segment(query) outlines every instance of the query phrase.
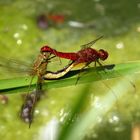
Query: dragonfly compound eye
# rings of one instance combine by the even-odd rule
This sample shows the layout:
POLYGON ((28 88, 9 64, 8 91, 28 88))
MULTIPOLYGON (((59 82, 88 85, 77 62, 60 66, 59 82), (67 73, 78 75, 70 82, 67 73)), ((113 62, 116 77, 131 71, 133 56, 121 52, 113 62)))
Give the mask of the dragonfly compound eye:
POLYGON ((99 52, 99 58, 102 60, 106 60, 108 57, 108 52, 102 49, 100 49, 99 52))

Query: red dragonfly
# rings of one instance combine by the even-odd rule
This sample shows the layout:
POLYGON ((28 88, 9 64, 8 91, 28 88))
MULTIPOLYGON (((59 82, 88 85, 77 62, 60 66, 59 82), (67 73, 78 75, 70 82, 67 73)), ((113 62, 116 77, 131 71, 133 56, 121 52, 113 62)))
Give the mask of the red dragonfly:
POLYGON ((107 59, 108 57, 108 52, 102 49, 98 50, 91 48, 92 45, 98 40, 102 38, 102 36, 86 44, 82 45, 82 47, 85 47, 79 51, 74 53, 61 52, 55 51, 57 50, 53 49, 48 46, 43 46, 41 49, 41 53, 45 53, 44 52, 48 53, 53 54, 53 55, 58 57, 67 59, 72 60, 72 63, 71 63, 63 69, 59 71, 54 73, 50 72, 48 72, 42 77, 45 79, 54 79, 59 78, 63 76, 72 69, 72 68, 81 63, 84 63, 85 64, 83 68, 81 69, 83 69, 88 66, 91 62, 95 62, 95 66, 96 66, 96 62, 100 65, 102 66, 100 62, 99 61, 99 60, 103 60, 103 61, 107 59))

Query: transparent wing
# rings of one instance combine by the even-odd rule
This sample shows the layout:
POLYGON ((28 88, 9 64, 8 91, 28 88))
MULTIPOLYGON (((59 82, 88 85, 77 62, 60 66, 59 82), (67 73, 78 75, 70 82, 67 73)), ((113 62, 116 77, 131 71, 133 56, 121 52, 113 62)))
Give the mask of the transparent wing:
POLYGON ((100 39, 104 37, 102 36, 101 36, 96 39, 86 44, 82 45, 81 46, 82 49, 90 47, 100 39))
POLYGON ((31 64, 27 64, 26 62, 22 61, 9 58, 5 58, 0 56, 0 70, 5 70, 9 72, 12 72, 10 71, 17 73, 27 73, 31 72, 31 68, 32 68, 31 64))

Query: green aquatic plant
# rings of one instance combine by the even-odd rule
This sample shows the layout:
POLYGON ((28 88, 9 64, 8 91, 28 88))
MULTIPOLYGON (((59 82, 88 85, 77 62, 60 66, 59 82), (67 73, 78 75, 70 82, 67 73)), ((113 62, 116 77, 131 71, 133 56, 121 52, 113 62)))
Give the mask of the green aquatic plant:
MULTIPOLYGON (((118 77, 136 73, 139 72, 140 68, 140 63, 139 61, 136 61, 132 62, 124 63, 113 65, 108 65, 104 66, 104 68, 99 67, 95 68, 90 68, 86 69, 78 82, 78 84, 93 82, 95 82, 101 80, 107 80, 112 78, 116 78, 118 77), (104 70, 105 67, 108 70, 104 70)), ((30 78, 24 77, 15 77, 17 78, 8 79, 4 79, 0 80, 0 92, 3 94, 17 93, 21 93, 27 91, 30 82, 30 78)), ((58 80, 46 81, 44 84, 44 89, 57 88, 64 87, 72 85, 75 85, 75 81, 77 80, 77 76, 76 75, 81 71, 79 70, 77 71, 72 71, 67 74, 66 77, 63 78, 58 80)), ((36 78, 34 78, 32 83, 31 85, 31 89, 34 89, 36 85, 36 78)))

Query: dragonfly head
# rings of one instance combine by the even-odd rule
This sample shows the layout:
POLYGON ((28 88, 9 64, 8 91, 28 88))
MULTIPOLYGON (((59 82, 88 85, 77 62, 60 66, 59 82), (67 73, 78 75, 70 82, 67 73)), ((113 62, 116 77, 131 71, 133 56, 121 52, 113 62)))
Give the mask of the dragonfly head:
POLYGON ((42 62, 47 62, 48 61, 51 54, 52 53, 47 52, 43 52, 41 56, 42 56, 42 62))
POLYGON ((102 60, 106 60, 108 57, 108 52, 102 49, 100 49, 99 52, 99 58, 102 60))
POLYGON ((43 46, 40 50, 41 53, 44 60, 45 61, 49 59, 49 57, 52 53, 53 49, 51 48, 47 45, 45 46, 43 46))

